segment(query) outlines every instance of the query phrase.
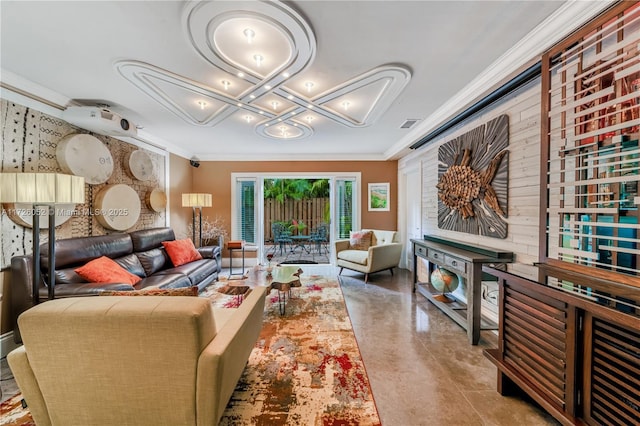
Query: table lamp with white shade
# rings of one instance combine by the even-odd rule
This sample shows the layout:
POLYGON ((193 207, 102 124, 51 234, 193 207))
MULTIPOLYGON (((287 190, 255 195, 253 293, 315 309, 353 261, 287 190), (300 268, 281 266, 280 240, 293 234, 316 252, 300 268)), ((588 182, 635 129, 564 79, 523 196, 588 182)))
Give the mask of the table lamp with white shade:
POLYGON ((195 245, 196 241, 196 208, 199 212, 199 247, 202 246, 202 207, 212 207, 212 195, 203 193, 186 193, 182 195, 182 207, 192 207, 192 239, 195 245))
POLYGON ((84 203, 85 199, 84 182, 84 177, 55 173, 4 173, 0 174, 0 202, 9 203, 20 203, 33 205, 33 283, 33 304, 39 303, 40 255, 39 232, 40 234, 39 207, 46 207, 48 212, 49 241, 48 288, 48 298, 52 300, 55 296, 55 219, 56 211, 55 206, 59 204, 73 204, 84 203))

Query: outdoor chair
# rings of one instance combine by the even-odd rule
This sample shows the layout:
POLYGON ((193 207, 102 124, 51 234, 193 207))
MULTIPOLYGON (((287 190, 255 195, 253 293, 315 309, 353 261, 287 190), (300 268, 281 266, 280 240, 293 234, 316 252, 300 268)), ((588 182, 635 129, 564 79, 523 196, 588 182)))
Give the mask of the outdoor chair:
POLYGON ((323 245, 327 254, 329 253, 328 245, 328 233, 329 235, 328 225, 324 224, 320 224, 312 231, 310 235, 310 239, 311 243, 315 244, 318 254, 322 254, 322 251, 323 245))
POLYGON ((272 223, 272 229, 274 241, 274 253, 279 247, 281 256, 286 250, 286 245, 289 244, 289 245, 293 244, 293 240, 291 237, 291 233, 288 228, 284 223, 278 222, 272 223))

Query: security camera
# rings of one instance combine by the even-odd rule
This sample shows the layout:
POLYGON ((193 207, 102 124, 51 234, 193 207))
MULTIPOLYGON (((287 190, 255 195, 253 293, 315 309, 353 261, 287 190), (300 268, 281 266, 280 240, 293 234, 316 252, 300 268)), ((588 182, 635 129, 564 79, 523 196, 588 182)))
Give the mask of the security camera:
POLYGON ((192 160, 194 159, 190 160, 190 165, 193 167, 197 168, 201 165, 200 164, 197 160, 192 160))

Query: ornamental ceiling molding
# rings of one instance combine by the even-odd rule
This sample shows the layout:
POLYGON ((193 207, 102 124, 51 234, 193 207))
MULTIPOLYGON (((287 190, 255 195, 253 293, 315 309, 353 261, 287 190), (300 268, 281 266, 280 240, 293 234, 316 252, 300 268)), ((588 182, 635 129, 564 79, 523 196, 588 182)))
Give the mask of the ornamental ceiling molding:
POLYGON ((261 136, 274 139, 302 139, 313 135, 312 116, 302 117, 306 113, 312 113, 347 127, 358 128, 372 125, 383 115, 411 79, 411 72, 403 65, 382 65, 318 94, 307 96, 290 83, 312 65, 316 52, 316 38, 309 24, 294 10, 279 2, 240 2, 196 2, 187 4, 183 14, 183 23, 187 38, 199 55, 213 66, 225 74, 226 87, 222 90, 147 63, 133 60, 118 61, 113 66, 125 79, 187 123, 197 126, 214 127, 239 111, 248 114, 244 116, 249 124, 255 120, 254 131, 261 136), (233 40, 243 28, 249 26, 259 29, 262 34, 267 34, 270 45, 264 47, 274 53, 272 62, 261 67, 259 60, 255 66, 247 55, 248 49, 238 49, 238 42, 233 40), (348 109, 350 98, 358 98, 357 108, 348 109), (195 108, 193 97, 198 97, 201 108, 195 108), (229 86, 233 86, 234 91, 228 91, 229 86))

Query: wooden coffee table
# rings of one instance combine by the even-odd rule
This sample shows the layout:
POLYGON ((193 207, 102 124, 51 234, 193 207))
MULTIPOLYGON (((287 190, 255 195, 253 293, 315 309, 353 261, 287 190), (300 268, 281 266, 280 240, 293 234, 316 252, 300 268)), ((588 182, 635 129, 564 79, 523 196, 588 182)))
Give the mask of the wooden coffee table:
POLYGON ((239 286, 243 285, 248 287, 263 286, 268 287, 267 297, 274 288, 278 293, 278 300, 279 310, 281 315, 285 315, 287 298, 291 299, 291 289, 295 287, 301 287, 300 276, 304 271, 298 267, 286 265, 273 267, 270 273, 265 266, 258 265, 251 270, 245 280, 239 282, 235 285, 239 286))

